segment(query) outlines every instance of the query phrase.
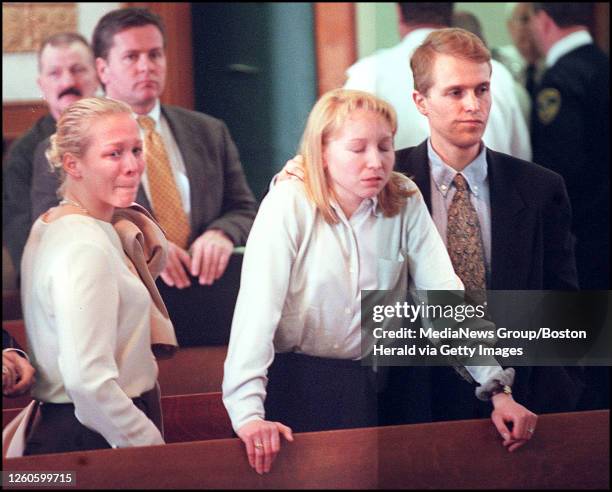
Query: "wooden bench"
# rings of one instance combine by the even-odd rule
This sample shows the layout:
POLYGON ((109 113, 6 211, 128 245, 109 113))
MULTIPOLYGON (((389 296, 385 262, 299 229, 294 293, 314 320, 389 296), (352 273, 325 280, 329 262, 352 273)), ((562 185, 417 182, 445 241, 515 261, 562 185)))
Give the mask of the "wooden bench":
POLYGON ((75 471, 77 488, 144 489, 187 488, 261 489, 292 488, 338 488, 519 489, 577 489, 610 488, 609 445, 609 410, 542 415, 534 439, 515 453, 508 453, 501 443, 501 439, 488 419, 297 434, 294 443, 283 442, 281 451, 270 474, 259 476, 249 467, 243 445, 238 439, 225 439, 149 447, 70 453, 8 459, 3 461, 4 471, 75 471))
POLYGON ((12 289, 8 290, 3 289, 2 294, 2 320, 13 320, 22 319, 23 315, 21 306, 20 291, 16 289, 12 289))
MULTIPOLYGON (((185 442, 214 439, 232 438, 231 422, 223 405, 220 392, 186 395, 162 396, 162 407, 164 423, 165 439, 167 443, 185 442)), ((3 429, 19 412, 21 408, 13 408, 9 409, 3 409, 2 422, 3 429)))
POLYGON ((184 395, 162 396, 162 406, 164 425, 164 436, 167 443, 187 442, 214 439, 232 438, 231 422, 222 401, 222 396, 221 392, 184 395))
POLYGON ((227 352, 227 346, 201 346, 180 348, 172 359, 158 360, 159 372, 158 379, 163 395, 178 395, 183 394, 216 392, 220 391, 223 378, 223 366, 227 352))
POLYGON ((14 319, 10 320, 2 320, 2 326, 16 341, 22 349, 27 350, 27 338, 23 319, 14 319))

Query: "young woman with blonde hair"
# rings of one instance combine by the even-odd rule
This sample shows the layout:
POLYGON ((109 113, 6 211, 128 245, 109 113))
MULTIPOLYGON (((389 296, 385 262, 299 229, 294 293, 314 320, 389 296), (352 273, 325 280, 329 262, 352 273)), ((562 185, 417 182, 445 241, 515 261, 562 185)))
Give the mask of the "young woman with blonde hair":
MULTIPOLYGON (((162 433, 152 420, 160 411, 148 396, 156 386, 158 369, 151 347, 151 329, 155 300, 124 251, 115 220, 117 212, 131 206, 135 198, 145 165, 139 128, 130 108, 123 103, 109 99, 87 98, 74 103, 60 116, 47 156, 52 166, 62 169, 64 176, 60 191, 62 202, 35 220, 25 248, 22 263, 22 297, 29 352, 37 371, 33 397, 38 402, 39 418, 27 440, 24 455, 104 448, 163 444, 162 433)), ((163 250, 166 241, 158 228, 162 241, 159 247, 163 250)))
POLYGON ((299 151, 304 156, 304 181, 290 180, 277 183, 263 201, 246 245, 241 284, 233 321, 223 384, 223 398, 235 431, 245 443, 249 461, 259 474, 268 471, 280 447, 279 432, 292 441, 292 430, 299 432, 375 425, 377 420, 376 393, 369 368, 361 365, 361 290, 392 289, 406 293, 409 272, 412 287, 423 290, 432 289, 463 290, 463 285, 454 272, 447 253, 419 191, 411 180, 393 171, 394 159, 393 137, 397 127, 395 111, 388 103, 365 92, 337 89, 322 96, 310 113, 299 151))

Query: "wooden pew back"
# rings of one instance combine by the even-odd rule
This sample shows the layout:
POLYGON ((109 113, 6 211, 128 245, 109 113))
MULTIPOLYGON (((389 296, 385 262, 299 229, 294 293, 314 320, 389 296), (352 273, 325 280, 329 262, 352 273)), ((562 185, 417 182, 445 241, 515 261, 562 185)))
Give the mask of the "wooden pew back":
POLYGON ((297 434, 294 443, 283 442, 281 451, 270 474, 259 476, 249 467, 242 443, 237 438, 149 447, 36 456, 4 460, 4 471, 75 471, 77 488, 219 488, 230 489, 253 488, 436 488, 510 489, 537 488, 609 488, 609 410, 545 415, 540 417, 535 437, 528 445, 514 453, 507 453, 489 419, 297 434))
MULTIPOLYGON (((221 391, 221 387, 223 376, 223 366, 227 352, 227 346, 201 346, 180 348, 172 359, 158 361, 159 371, 158 380, 160 384, 162 395, 176 395, 217 392, 221 391)), ((3 326, 17 341, 23 348, 27 350, 27 341, 23 320, 14 320, 10 321, 3 321, 3 326)), ((3 408, 21 408, 29 403, 31 397, 27 396, 12 398, 3 398, 3 408)))
MULTIPOLYGON (((22 349, 27 351, 27 338, 23 319, 12 319, 10 320, 3 320, 2 323, 3 328, 12 336, 22 349)), ((3 291, 3 296, 5 293, 3 291)))
POLYGON ((12 320, 21 319, 23 316, 21 304, 20 293, 18 289, 12 288, 14 289, 3 289, 2 294, 2 320, 12 320))
MULTIPOLYGON (((214 439, 232 438, 232 432, 231 423, 222 402, 222 396, 219 392, 185 395, 162 396, 162 408, 166 443, 187 442, 214 439)), ((2 411, 2 422, 3 428, 20 412, 21 408, 9 408, 2 411)))

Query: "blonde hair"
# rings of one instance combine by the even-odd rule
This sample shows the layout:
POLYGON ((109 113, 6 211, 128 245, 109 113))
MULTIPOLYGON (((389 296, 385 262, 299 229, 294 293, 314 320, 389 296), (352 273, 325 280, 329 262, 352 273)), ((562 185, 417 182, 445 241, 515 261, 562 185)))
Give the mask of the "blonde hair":
POLYGON ((92 121, 100 117, 115 114, 125 113, 132 114, 131 108, 126 104, 116 100, 105 98, 92 97, 82 99, 71 104, 63 113, 57 123, 57 130, 50 138, 50 145, 45 154, 53 172, 59 169, 61 184, 57 192, 58 196, 63 196, 65 188, 65 174, 62 168, 62 160, 64 155, 69 153, 80 159, 84 155, 90 142, 89 128, 92 121))
MULTIPOLYGON (((304 158, 304 184, 308 198, 314 203, 326 222, 333 224, 338 223, 338 218, 331 205, 330 199, 335 197, 324 165, 323 152, 330 135, 339 130, 353 111, 361 109, 374 112, 382 117, 389 124, 394 136, 397 129, 397 119, 395 110, 389 103, 367 92, 343 89, 335 89, 324 94, 314 106, 308 118, 301 142, 299 152, 304 158)), ((405 179, 401 174, 393 172, 389 180, 378 195, 379 205, 384 216, 390 217, 399 213, 407 199, 413 192, 405 189, 405 179)))
POLYGON ((432 77, 433 66, 437 55, 442 54, 448 55, 478 63, 487 63, 492 69, 490 52, 481 39, 472 33, 460 28, 446 28, 431 32, 420 46, 416 49, 411 58, 410 63, 413 74, 414 88, 425 96, 434 83, 432 77))

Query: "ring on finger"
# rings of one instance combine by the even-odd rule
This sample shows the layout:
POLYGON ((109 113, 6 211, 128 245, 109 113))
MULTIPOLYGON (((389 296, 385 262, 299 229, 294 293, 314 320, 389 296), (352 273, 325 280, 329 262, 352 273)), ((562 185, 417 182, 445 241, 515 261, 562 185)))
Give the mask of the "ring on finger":
POLYGON ((263 449, 264 446, 263 445, 261 442, 256 442, 258 443, 254 443, 254 447, 257 449, 263 449))

